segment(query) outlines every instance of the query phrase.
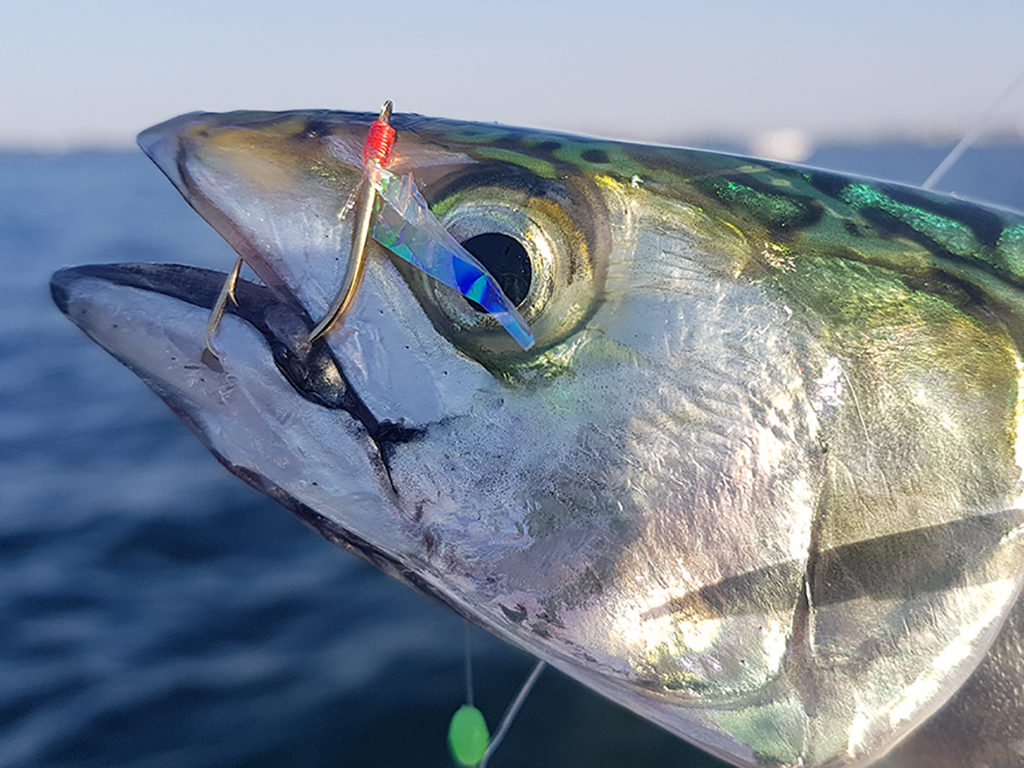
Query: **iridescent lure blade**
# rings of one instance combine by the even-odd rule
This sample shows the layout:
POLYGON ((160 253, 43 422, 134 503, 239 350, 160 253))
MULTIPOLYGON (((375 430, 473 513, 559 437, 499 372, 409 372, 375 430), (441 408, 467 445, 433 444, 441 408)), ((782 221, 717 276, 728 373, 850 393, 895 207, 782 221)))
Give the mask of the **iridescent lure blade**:
POLYGON ((383 202, 372 230, 372 236, 395 254, 478 304, 496 319, 525 351, 534 345, 534 337, 524 320, 495 280, 481 263, 452 237, 433 214, 418 191, 411 175, 400 177, 376 167, 374 183, 383 202))

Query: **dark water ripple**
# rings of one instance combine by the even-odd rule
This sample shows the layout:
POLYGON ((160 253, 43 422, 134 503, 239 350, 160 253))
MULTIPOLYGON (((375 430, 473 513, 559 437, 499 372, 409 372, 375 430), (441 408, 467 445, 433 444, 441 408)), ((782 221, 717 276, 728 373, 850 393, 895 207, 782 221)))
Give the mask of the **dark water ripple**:
MULTIPOLYGON (((449 715, 462 699, 462 621, 322 541, 278 507, 226 474, 139 381, 84 338, 49 302, 48 276, 62 265, 124 260, 177 261, 226 268, 234 256, 139 154, 81 154, 62 156, 0 156, 0 628, 0 766, 132 766, 448 766, 444 735, 449 715)), ((628 765, 715 765, 674 738, 550 671, 542 679, 493 765, 623 766, 628 765)), ((978 150, 949 180, 952 188, 1024 209, 1024 150, 978 150)), ((495 722, 533 663, 529 657, 473 629, 478 704, 495 722)), ((831 150, 812 162, 912 180, 924 177, 943 152, 904 148, 831 150)))

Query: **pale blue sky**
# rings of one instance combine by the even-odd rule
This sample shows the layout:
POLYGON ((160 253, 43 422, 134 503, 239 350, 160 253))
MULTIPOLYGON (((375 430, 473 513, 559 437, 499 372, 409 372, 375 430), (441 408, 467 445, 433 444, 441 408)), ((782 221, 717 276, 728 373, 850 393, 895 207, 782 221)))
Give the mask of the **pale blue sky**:
MULTIPOLYGON (((502 3, 434 2, 220 2, 109 2, 7 3, 0 16, 0 146, 49 147, 129 144, 138 130, 175 114, 198 109, 325 107, 371 111, 387 96, 403 111, 654 140, 715 135, 740 137, 788 127, 828 136, 956 133, 976 118, 1024 65, 1024 0, 803 2, 655 2, 651 0, 569 2, 506 0, 502 3)), ((1018 93, 1001 111, 999 124, 1024 127, 1024 94, 1018 93)))

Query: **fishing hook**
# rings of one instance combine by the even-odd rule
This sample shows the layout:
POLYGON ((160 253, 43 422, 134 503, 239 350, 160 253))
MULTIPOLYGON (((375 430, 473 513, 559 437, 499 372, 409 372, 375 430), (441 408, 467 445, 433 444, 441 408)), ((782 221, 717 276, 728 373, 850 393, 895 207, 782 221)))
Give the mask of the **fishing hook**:
MULTIPOLYGON (((387 163, 396 132, 389 124, 393 106, 391 100, 385 100, 378 118, 372 123, 363 149, 364 171, 361 194, 356 202, 357 218, 353 231, 352 247, 342 285, 326 314, 311 332, 308 339, 311 343, 327 333, 345 314, 351 305, 361 284, 365 270, 365 250, 370 228, 379 180, 379 171, 387 163)), ((339 220, 346 215, 351 205, 347 204, 339 214, 339 220)))

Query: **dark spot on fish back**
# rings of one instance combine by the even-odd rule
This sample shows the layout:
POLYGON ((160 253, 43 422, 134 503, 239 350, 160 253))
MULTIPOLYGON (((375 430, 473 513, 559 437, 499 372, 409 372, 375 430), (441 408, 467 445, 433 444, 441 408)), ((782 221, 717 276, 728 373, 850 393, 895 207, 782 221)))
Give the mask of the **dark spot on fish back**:
POLYGON ((598 164, 606 164, 610 162, 609 156, 604 150, 596 149, 589 149, 583 151, 580 156, 586 162, 598 164))
POLYGON ((333 126, 329 123, 319 118, 313 117, 308 119, 303 129, 299 135, 300 138, 313 139, 330 135, 333 131, 333 126))
POLYGON ((820 172, 814 172, 807 175, 807 179, 811 185, 828 196, 834 198, 838 198, 840 194, 849 182, 848 178, 835 174, 820 172))
POLYGON ((998 215, 971 203, 960 201, 951 197, 936 198, 922 194, 915 188, 886 184, 880 184, 877 189, 898 203, 921 209, 967 226, 981 245, 995 246, 1004 228, 1004 223, 998 215))
POLYGON ((736 173, 725 177, 708 177, 693 180, 694 186, 712 195, 731 210, 749 216, 767 228, 776 239, 783 241, 793 239, 802 229, 812 226, 821 219, 824 209, 820 202, 809 197, 783 192, 779 188, 765 184, 753 174, 736 173))
POLYGON ((864 219, 872 225, 879 236, 889 239, 901 237, 919 244, 933 254, 954 260, 958 260, 945 246, 937 242, 926 234, 921 232, 899 218, 884 210, 872 207, 865 207, 859 210, 864 219))

